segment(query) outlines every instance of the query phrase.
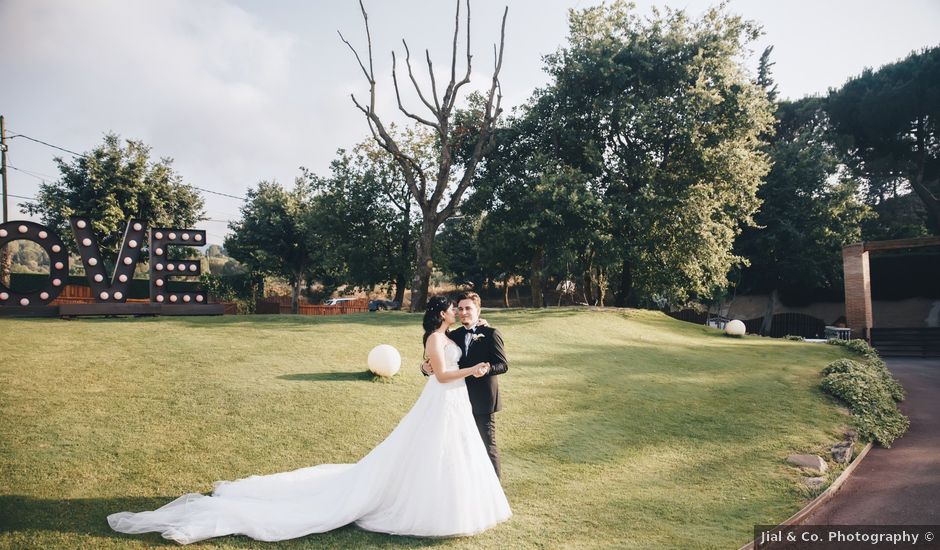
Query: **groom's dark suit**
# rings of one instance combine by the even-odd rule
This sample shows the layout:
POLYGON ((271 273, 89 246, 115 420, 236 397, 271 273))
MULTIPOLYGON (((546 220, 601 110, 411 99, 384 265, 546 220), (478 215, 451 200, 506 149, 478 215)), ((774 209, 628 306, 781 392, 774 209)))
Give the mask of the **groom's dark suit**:
POLYGON ((467 368, 482 362, 490 363, 490 370, 485 376, 478 378, 469 375, 465 380, 475 420, 497 475, 501 474, 499 453, 495 441, 495 424, 493 415, 501 409, 497 376, 508 371, 508 361, 505 354, 502 337, 498 330, 491 327, 477 327, 468 341, 468 329, 461 327, 447 334, 462 349, 463 353, 458 364, 460 368, 467 368))

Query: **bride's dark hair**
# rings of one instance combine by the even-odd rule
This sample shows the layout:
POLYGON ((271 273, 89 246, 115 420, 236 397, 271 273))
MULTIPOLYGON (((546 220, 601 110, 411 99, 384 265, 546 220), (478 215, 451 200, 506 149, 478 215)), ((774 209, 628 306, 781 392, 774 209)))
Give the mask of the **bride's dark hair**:
POLYGON ((443 321, 439 314, 455 304, 453 300, 445 296, 435 296, 428 301, 426 310, 423 320, 424 335, 423 340, 424 346, 429 336, 440 327, 443 321))

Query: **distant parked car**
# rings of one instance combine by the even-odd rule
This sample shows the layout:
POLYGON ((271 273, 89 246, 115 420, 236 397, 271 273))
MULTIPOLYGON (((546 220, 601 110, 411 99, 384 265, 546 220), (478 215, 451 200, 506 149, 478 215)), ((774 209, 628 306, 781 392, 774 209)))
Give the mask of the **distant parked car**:
POLYGON ((356 298, 332 298, 325 301, 324 305, 330 306, 341 305, 347 304, 356 300, 356 298))
POLYGON ((377 299, 369 301, 368 306, 369 311, 390 310, 399 310, 401 306, 399 302, 392 300, 377 299))

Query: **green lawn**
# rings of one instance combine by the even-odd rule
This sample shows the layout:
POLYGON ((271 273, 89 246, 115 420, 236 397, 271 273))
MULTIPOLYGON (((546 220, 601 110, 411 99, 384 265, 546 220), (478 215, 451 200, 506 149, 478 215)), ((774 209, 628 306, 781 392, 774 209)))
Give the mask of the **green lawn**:
MULTIPOLYGON (((0 319, 0 548, 137 548, 175 544, 156 535, 128 536, 111 532, 104 517, 116 511, 153 509, 186 492, 210 492, 213 481, 288 470, 321 463, 355 462, 382 440, 411 406, 426 381, 416 368, 421 356, 420 317, 399 312, 328 317, 262 316, 61 321, 0 319), (379 343, 392 344, 403 353, 403 368, 391 382, 375 382, 365 369, 367 352, 379 343)), ((483 315, 505 334, 511 370, 500 379, 505 409, 497 415, 498 441, 503 458, 503 484, 515 515, 510 521, 474 538, 431 540, 385 536, 351 527, 263 547, 324 548, 441 547, 452 548, 551 548, 618 547, 735 548, 748 541, 754 525, 782 521, 812 497, 800 484, 800 472, 784 464, 787 453, 825 451, 849 422, 846 411, 819 390, 820 369, 846 352, 839 347, 754 337, 731 340, 716 330, 673 320, 655 311, 489 310, 483 315)), ((241 536, 203 542, 204 547, 245 548, 263 545, 241 536)))

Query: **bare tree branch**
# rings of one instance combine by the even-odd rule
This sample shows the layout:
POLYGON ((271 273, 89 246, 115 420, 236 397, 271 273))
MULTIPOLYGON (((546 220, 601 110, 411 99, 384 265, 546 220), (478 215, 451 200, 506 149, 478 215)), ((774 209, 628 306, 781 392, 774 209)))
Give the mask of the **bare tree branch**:
MULTIPOLYGON (((348 46, 355 56, 358 63, 366 78, 370 83, 374 81, 369 71, 367 71, 361 60, 360 56, 353 46, 343 37, 342 33, 338 30, 337 32, 342 41, 348 46)), ((370 61, 370 67, 371 65, 371 59, 370 61)))
MULTIPOLYGON (((392 71, 393 83, 399 110, 407 116, 421 123, 435 128, 440 130, 440 126, 436 123, 414 114, 405 109, 401 100, 399 87, 397 79, 397 59, 395 53, 392 51, 393 66, 392 71)), ((426 105, 430 106, 424 98, 419 89, 418 94, 425 103, 426 105)), ((412 76, 412 80, 417 88, 417 84, 412 76)), ((408 67, 409 73, 411 73, 410 62, 408 67)))
MULTIPOLYGON (((340 34, 341 38, 353 52, 370 85, 370 107, 363 107, 353 95, 353 102, 366 117, 374 140, 391 155, 404 174, 408 192, 417 201, 423 216, 421 237, 417 244, 416 270, 412 288, 413 296, 412 309, 421 308, 426 300, 427 284, 430 276, 431 256, 435 233, 440 224, 455 214, 463 195, 471 184, 477 166, 486 153, 496 144, 495 124, 502 111, 501 105, 502 93, 499 77, 502 64, 505 41, 505 30, 508 8, 503 12, 499 47, 494 46, 494 70, 490 87, 480 111, 476 137, 470 137, 472 147, 471 154, 462 167, 463 171, 455 186, 454 178, 455 148, 458 144, 458 138, 451 127, 458 91, 469 82, 472 70, 472 56, 470 48, 470 2, 466 0, 466 71, 461 80, 457 80, 456 63, 461 13, 460 0, 456 2, 451 58, 451 75, 443 94, 439 98, 434 70, 429 51, 425 51, 428 71, 431 82, 431 98, 425 95, 416 79, 410 60, 410 50, 406 41, 402 40, 405 50, 408 75, 421 101, 434 115, 433 120, 411 113, 404 107, 397 78, 397 58, 393 52, 392 76, 399 111, 421 124, 437 130, 438 164, 433 189, 428 190, 428 179, 417 157, 401 150, 394 137, 387 131, 375 110, 376 92, 368 18, 361 0, 360 5, 366 27, 369 50, 369 69, 350 43, 340 34), (450 196, 444 209, 437 210, 449 190, 450 196)), ((392 200, 397 207, 400 201, 392 200)))
MULTIPOLYGON (((411 82, 412 82, 420 99, 431 112, 436 116, 438 116, 438 112, 430 102, 428 102, 421 90, 414 76, 410 62, 410 50, 406 42, 403 38, 402 40, 406 53, 406 64, 411 82)), ((432 93, 433 91, 433 73, 431 74, 432 82, 432 93)))
POLYGON ((430 77, 432 89, 432 96, 435 102, 436 107, 438 112, 440 112, 441 106, 438 100, 437 93, 436 81, 433 70, 432 62, 430 57, 429 50, 426 49, 426 61, 428 66, 428 70, 430 77))
MULTIPOLYGON (((351 97, 356 107, 365 114, 374 140, 398 162, 405 174, 409 188, 422 208, 425 208, 426 176, 419 162, 415 159, 401 151, 394 139, 387 131, 375 111, 376 97, 376 82, 374 78, 374 69, 372 53, 371 32, 369 26, 367 13, 361 0, 359 0, 360 7, 366 29, 369 63, 369 67, 367 71, 358 53, 352 45, 339 33, 341 39, 353 52, 370 86, 370 103, 368 108, 362 106, 351 93, 351 97), (417 185, 420 181, 420 189, 417 185)), ((396 96, 398 91, 396 82, 396 96)))
POLYGON ((455 213, 460 199, 470 184, 477 164, 483 155, 487 146, 492 144, 491 139, 495 122, 501 111, 501 89, 499 79, 503 56, 505 37, 505 26, 508 10, 508 5, 504 11, 501 26, 500 44, 497 52, 494 51, 495 65, 491 86, 483 113, 480 131, 471 156, 458 185, 446 207, 440 213, 444 220, 455 213))
MULTIPOLYGON (((462 80, 455 85, 452 92, 450 104, 452 108, 455 102, 458 90, 464 85, 470 82, 472 56, 470 52, 470 9, 469 0, 466 0, 467 18, 467 28, 466 32, 467 42, 466 46, 467 64, 466 72, 462 80)), ((504 21, 505 19, 505 13, 504 15, 504 21)))

